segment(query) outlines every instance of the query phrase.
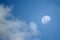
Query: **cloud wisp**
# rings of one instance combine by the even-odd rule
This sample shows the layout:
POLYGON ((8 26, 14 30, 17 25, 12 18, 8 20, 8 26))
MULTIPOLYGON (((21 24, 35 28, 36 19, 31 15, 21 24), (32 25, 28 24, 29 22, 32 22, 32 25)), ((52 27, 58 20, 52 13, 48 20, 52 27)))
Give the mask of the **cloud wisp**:
MULTIPOLYGON (((32 36, 36 36, 36 39, 39 40, 37 38, 39 31, 38 33, 37 24, 34 22, 30 22, 30 24, 25 23, 27 22, 21 21, 19 19, 13 20, 6 20, 6 17, 9 16, 10 12, 11 14, 12 8, 7 7, 9 6, 0 5, 0 39, 3 40, 33 40, 32 37, 32 36)), ((35 38, 33 39, 35 40, 35 38)))

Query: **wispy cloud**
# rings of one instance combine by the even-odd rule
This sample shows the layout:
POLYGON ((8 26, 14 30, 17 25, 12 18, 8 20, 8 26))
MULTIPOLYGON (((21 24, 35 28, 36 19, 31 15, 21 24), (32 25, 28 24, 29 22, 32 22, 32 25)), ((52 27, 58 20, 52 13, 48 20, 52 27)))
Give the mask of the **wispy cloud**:
MULTIPOLYGON (((5 17, 6 17, 11 13, 12 9, 13 8, 7 7, 9 6, 0 5, 0 36, 2 40, 33 40, 31 38, 33 34, 37 35, 38 37, 37 32, 38 34, 37 25, 35 22, 30 22, 30 24, 25 23, 27 22, 21 21, 19 19, 13 20, 6 20, 5 17)), ((13 15, 12 14, 12 16, 13 16, 13 15)), ((38 39, 37 38, 37 40, 38 40, 38 39)))
POLYGON ((38 29, 37 28, 37 24, 35 22, 31 22, 30 25, 30 26, 34 33, 35 33, 39 32, 37 31, 38 29))

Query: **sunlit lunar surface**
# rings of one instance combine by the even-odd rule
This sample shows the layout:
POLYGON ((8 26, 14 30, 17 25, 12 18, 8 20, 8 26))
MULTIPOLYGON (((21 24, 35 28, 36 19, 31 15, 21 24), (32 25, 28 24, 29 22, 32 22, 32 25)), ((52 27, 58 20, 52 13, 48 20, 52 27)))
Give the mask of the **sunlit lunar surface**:
POLYGON ((41 20, 42 25, 43 24, 47 24, 51 21, 51 17, 49 16, 43 16, 41 20))

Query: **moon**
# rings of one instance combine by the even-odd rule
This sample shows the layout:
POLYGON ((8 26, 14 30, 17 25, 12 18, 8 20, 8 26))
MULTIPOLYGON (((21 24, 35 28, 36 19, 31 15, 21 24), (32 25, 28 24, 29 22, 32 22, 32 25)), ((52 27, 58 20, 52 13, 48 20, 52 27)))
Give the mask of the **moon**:
POLYGON ((49 16, 43 16, 41 20, 42 25, 43 24, 47 24, 51 21, 51 17, 49 16))

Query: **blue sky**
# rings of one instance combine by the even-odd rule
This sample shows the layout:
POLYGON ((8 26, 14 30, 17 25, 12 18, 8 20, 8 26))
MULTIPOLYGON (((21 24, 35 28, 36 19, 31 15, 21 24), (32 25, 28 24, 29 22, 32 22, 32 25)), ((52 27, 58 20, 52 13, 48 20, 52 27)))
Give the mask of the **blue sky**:
MULTIPOLYGON (((9 6, 13 5, 13 9, 12 12, 13 16, 14 16, 20 20, 21 20, 27 23, 28 24, 31 22, 35 22, 32 24, 36 23, 37 25, 38 30, 40 31, 39 36, 40 37, 36 40, 60 40, 60 0, 0 0, 0 4, 4 4, 5 6, 9 6), (48 15, 52 18, 51 19, 50 23, 46 24, 45 25, 41 23, 41 18, 46 15, 48 15)), ((36 39, 31 39, 34 40, 36 39)))

